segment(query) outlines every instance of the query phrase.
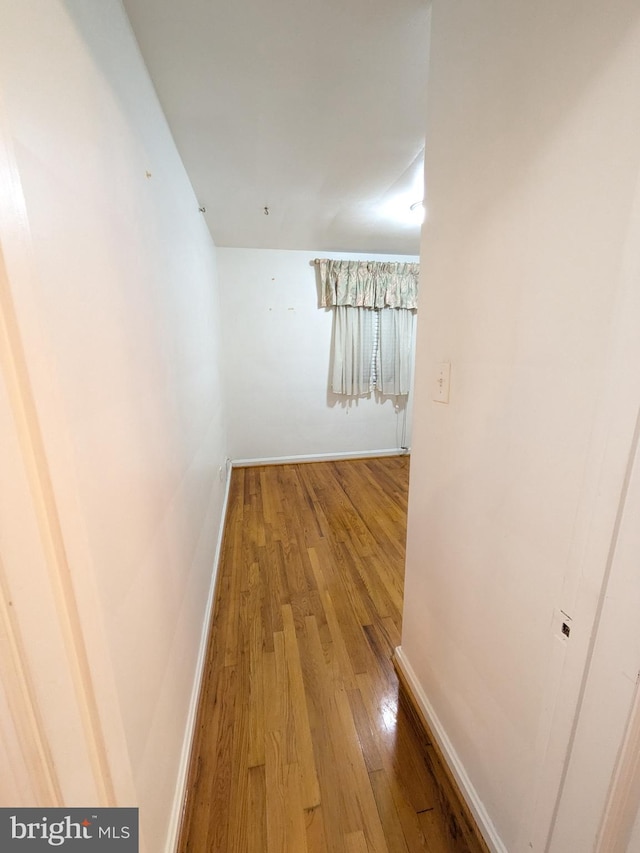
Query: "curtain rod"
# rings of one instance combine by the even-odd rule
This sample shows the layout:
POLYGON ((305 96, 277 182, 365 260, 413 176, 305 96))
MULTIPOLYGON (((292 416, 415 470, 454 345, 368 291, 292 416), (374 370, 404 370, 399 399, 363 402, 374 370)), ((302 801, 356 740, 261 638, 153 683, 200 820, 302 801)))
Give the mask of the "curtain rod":
MULTIPOLYGON (((414 264, 419 262, 406 261, 408 262, 400 261, 394 261, 388 262, 382 261, 360 260, 356 260, 356 262, 361 263, 375 263, 398 264, 403 264, 405 263, 410 264, 414 264)), ((327 262, 329 261, 327 259, 323 259, 315 258, 313 262, 315 265, 319 265, 323 260, 327 262)))

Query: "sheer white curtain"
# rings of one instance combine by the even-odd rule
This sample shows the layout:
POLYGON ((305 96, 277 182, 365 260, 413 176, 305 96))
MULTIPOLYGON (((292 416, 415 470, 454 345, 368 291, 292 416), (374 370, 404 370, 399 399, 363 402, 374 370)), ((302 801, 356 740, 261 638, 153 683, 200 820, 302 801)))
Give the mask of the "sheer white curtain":
POLYGON ((401 396, 409 394, 413 356, 413 348, 419 264, 322 260, 320 266, 323 305, 333 307, 334 313, 331 384, 334 393, 351 396, 366 396, 375 390, 384 395, 401 396))
POLYGON ((366 308, 343 306, 336 306, 334 313, 334 327, 332 385, 334 393, 356 396, 365 395, 371 392, 371 376, 374 328, 372 321, 373 310, 366 308))
POLYGON ((415 318, 415 311, 410 309, 397 308, 379 309, 379 326, 378 345, 376 355, 376 387, 382 394, 400 396, 409 394, 413 359, 413 349, 415 318))

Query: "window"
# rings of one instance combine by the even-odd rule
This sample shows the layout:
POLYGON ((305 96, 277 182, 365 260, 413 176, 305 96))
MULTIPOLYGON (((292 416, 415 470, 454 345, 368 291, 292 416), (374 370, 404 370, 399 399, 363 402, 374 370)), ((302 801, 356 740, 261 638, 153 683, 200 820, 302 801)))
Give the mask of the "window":
POLYGON ((334 393, 355 396, 367 395, 375 390, 386 396, 402 396, 408 394, 411 376, 419 264, 320 260, 322 304, 334 308, 334 321, 332 355, 332 389, 334 393))

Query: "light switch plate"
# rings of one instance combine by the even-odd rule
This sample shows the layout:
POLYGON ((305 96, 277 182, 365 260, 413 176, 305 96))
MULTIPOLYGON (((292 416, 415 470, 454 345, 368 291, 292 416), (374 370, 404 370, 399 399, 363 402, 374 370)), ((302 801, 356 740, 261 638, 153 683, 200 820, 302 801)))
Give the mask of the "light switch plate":
POLYGON ((449 403, 450 385, 450 380, 451 364, 448 362, 441 362, 436 367, 433 391, 433 401, 444 403, 449 403))

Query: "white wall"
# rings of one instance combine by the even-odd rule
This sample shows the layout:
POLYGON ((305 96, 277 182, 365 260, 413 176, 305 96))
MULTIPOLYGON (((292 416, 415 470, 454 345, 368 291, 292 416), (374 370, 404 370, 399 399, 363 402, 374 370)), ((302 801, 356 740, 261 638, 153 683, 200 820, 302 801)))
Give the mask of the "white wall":
MULTIPOLYGON (((218 248, 218 263, 223 314, 224 377, 229 407, 229 448, 233 459, 255 459, 398 449, 403 443, 404 408, 396 412, 393 399, 378 402, 372 397, 347 402, 329 390, 329 369, 333 312, 320 307, 316 270, 312 259, 319 257, 413 261, 413 256, 363 255, 327 252, 218 248)), ((408 411, 406 443, 410 443, 410 415, 408 411)))
POLYGON ((4 567, 4 581, 23 603, 15 629, 26 645, 22 664, 40 689, 36 705, 46 721, 51 707, 67 701, 66 716, 78 724, 52 733, 54 753, 74 755, 73 737, 85 747, 75 773, 80 781, 92 771, 95 790, 64 777, 73 769, 58 765, 61 801, 67 805, 120 803, 139 806, 148 851, 163 850, 176 798, 180 765, 220 521, 224 487, 218 472, 227 454, 221 380, 218 374, 220 336, 214 248, 118 0, 0 0, 0 241, 7 268, 2 288, 6 335, 3 379, 10 389, 2 416, 12 416, 26 476, 16 470, 15 483, 28 478, 34 503, 2 526, 10 558, 4 567), (39 594, 43 576, 52 589, 39 639, 33 633, 27 591, 39 594), (46 674, 36 641, 66 650, 56 659, 61 678, 46 674), (36 525, 42 545, 42 571, 29 551, 28 525, 36 525), (113 778, 113 792, 105 781, 107 770, 113 778))
MULTIPOLYGON (((588 814, 580 798, 559 797, 569 759, 573 723, 588 681, 593 631, 604 594, 640 398, 637 263, 640 228, 632 214, 640 162, 640 10, 632 1, 598 2, 499 0, 489 5, 466 0, 435 0, 433 5, 426 176, 429 217, 422 244, 422 299, 419 319, 402 657, 495 848, 515 853, 545 849, 552 827, 570 829, 559 850, 593 850, 594 834, 583 843, 575 833, 588 814), (439 361, 451 361, 452 386, 449 406, 432 402, 433 369, 439 361), (635 323, 635 343, 619 350, 616 340, 635 323), (561 609, 571 616, 571 639, 563 639, 561 609)), ((597 762, 588 772, 604 774, 605 790, 609 765, 597 762)))

